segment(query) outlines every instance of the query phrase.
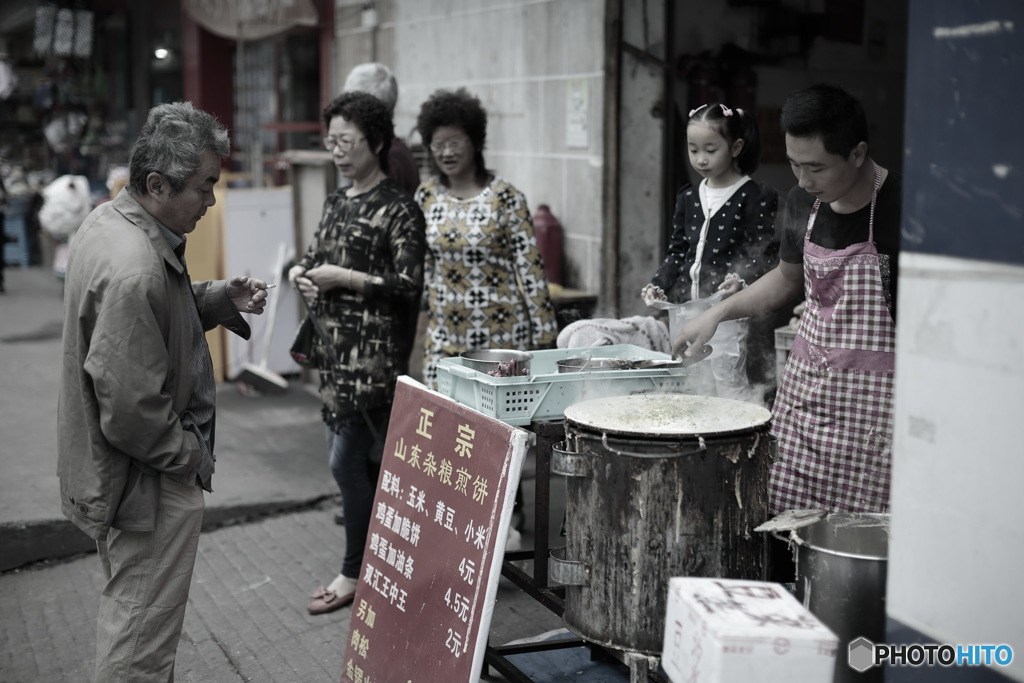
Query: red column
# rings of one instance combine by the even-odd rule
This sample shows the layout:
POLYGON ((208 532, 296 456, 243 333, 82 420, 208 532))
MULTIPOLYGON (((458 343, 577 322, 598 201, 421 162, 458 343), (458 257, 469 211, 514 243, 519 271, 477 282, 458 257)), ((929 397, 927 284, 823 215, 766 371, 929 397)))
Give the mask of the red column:
MULTIPOLYGON (((320 7, 319 28, 320 52, 320 91, 321 111, 338 93, 333 93, 333 67, 334 55, 333 51, 334 39, 334 2, 323 2, 320 7)), ((322 133, 326 133, 325 129, 321 126, 322 133)))
POLYGON ((213 114, 233 133, 233 114, 234 110, 233 93, 233 51, 234 41, 214 35, 196 23, 193 19, 183 12, 182 20, 183 90, 185 100, 192 102, 195 107, 213 114))

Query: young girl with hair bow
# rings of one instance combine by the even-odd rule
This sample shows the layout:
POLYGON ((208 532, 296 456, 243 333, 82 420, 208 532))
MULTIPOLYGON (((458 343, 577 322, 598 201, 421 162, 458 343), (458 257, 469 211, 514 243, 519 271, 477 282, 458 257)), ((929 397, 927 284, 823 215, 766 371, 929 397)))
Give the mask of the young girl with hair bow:
MULTIPOLYGON (((686 185, 677 195, 672 234, 665 260, 641 294, 647 306, 670 309, 670 327, 675 327, 676 315, 684 322, 721 299, 732 295, 776 265, 778 246, 773 229, 778 200, 777 191, 750 178, 759 165, 760 141, 756 119, 748 112, 719 103, 703 105, 690 111, 687 126, 687 147, 691 165, 702 178, 698 185, 686 185)), ((698 393, 763 403, 763 393, 752 386, 747 373, 748 319, 723 324, 710 342, 713 351, 707 362, 693 367, 702 381, 695 387, 698 393)), ((750 359, 754 366, 763 359, 750 359)))

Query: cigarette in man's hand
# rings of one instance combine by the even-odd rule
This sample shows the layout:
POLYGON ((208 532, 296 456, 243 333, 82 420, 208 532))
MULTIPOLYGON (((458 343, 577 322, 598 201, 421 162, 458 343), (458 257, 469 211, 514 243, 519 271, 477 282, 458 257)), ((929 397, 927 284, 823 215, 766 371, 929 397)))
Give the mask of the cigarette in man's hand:
POLYGON ((271 289, 277 287, 277 284, 270 284, 266 286, 266 289, 271 289))

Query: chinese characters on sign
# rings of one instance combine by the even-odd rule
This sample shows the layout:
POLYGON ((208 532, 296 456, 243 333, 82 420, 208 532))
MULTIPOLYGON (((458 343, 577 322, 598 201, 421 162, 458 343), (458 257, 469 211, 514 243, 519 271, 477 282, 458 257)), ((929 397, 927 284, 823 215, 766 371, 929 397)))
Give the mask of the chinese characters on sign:
POLYGON ((526 433, 430 391, 404 376, 397 387, 361 575, 354 603, 341 681, 356 683, 478 681, 513 501, 526 448, 526 433))

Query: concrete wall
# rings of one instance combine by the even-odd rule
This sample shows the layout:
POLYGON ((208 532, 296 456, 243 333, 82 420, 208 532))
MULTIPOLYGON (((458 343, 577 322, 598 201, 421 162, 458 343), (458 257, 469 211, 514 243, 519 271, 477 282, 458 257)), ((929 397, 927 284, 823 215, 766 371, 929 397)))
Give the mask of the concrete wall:
POLYGON ((623 51, 621 67, 620 152, 618 188, 619 196, 618 280, 618 315, 622 317, 652 314, 640 298, 641 289, 648 283, 664 256, 661 237, 666 219, 663 208, 662 174, 664 165, 665 107, 664 67, 653 60, 666 61, 665 6, 662 0, 652 0, 644 3, 624 2, 622 13, 622 41, 631 48, 623 51))
MULTIPOLYGON (((1020 431, 1021 416, 1024 412, 1024 333, 1020 320, 1024 295, 1024 267, 905 252, 901 259, 892 512, 892 528, 887 611, 891 618, 925 636, 922 642, 1011 644, 1016 656, 1007 673, 1016 680, 1024 682, 1024 631, 1019 610, 1024 603, 1020 579, 1024 551, 1019 484, 1024 476, 1020 431)), ((963 671, 957 681, 973 680, 963 671)))
POLYGON ((436 89, 465 87, 480 98, 488 113, 487 166, 526 193, 531 208, 546 202, 564 227, 566 285, 598 292, 601 234, 602 111, 604 92, 604 0, 377 0, 377 28, 367 27, 361 1, 336 0, 335 83, 340 85, 353 65, 373 59, 387 64, 395 71, 401 89, 396 112, 396 134, 416 141, 415 120, 422 102, 436 89))

